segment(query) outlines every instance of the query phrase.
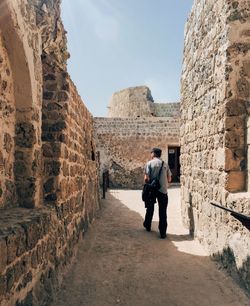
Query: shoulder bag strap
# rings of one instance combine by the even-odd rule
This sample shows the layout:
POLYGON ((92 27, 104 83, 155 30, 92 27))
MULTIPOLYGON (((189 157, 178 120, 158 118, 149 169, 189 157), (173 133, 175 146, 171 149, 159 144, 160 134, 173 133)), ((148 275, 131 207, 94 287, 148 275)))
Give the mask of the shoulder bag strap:
POLYGON ((161 174, 164 162, 163 160, 162 163, 158 176, 158 181, 160 178, 161 174))

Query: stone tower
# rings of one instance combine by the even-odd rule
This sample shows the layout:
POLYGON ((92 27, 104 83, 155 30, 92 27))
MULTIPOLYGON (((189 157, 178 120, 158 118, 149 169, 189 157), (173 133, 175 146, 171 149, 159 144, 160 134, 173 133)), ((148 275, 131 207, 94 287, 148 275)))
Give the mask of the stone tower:
POLYGON ((154 109, 153 105, 154 101, 149 88, 145 86, 139 86, 135 87, 131 87, 117 92, 112 95, 111 101, 109 106, 108 117, 121 117, 127 118, 150 117, 154 116, 154 109))

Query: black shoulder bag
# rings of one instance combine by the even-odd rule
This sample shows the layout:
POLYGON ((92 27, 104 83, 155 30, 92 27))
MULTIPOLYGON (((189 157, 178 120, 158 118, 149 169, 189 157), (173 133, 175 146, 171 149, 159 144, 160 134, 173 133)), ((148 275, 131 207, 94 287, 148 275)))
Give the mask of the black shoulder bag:
POLYGON ((162 164, 159 172, 157 178, 153 179, 151 182, 147 183, 144 184, 142 192, 142 200, 145 202, 150 202, 155 203, 156 199, 156 196, 157 192, 161 187, 160 182, 160 178, 164 162, 163 160, 162 163, 162 164))

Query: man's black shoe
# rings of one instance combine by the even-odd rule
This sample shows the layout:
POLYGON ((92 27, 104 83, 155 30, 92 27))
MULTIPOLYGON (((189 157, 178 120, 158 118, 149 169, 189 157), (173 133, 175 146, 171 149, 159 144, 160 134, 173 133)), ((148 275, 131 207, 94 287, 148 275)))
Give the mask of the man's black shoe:
POLYGON ((150 226, 146 226, 144 221, 143 225, 145 229, 149 232, 151 231, 151 227, 150 226))
POLYGON ((165 232, 164 234, 160 234, 160 237, 161 239, 165 239, 167 237, 165 232))

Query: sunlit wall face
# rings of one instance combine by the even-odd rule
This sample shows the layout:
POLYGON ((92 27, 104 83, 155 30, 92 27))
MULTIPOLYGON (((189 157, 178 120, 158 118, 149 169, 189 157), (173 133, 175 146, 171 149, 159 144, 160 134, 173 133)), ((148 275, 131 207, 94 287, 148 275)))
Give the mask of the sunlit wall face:
POLYGON ((178 0, 172 1, 160 0, 156 2, 149 0, 73 0, 62 0, 62 16, 68 35, 69 50, 71 55, 68 66, 69 71, 83 99, 91 112, 96 116, 105 116, 107 112, 107 106, 112 93, 124 88, 132 86, 145 85, 150 87, 157 102, 174 102, 180 99, 179 88, 182 58, 184 27, 187 17, 192 5, 193 0, 178 0))

